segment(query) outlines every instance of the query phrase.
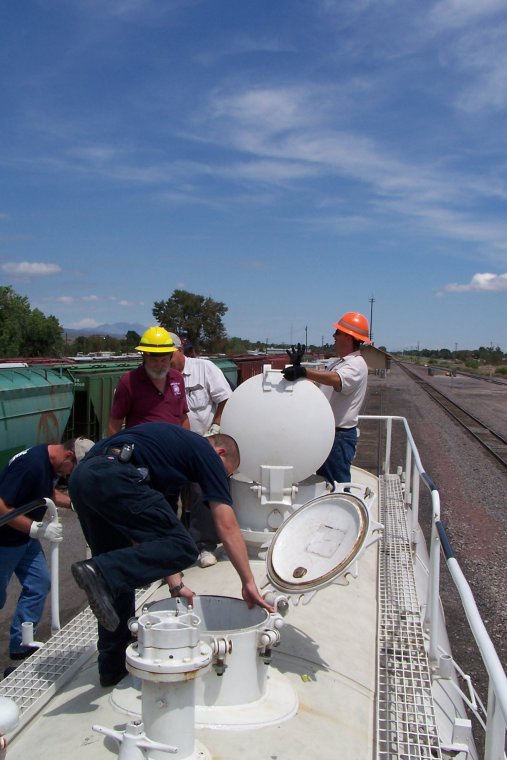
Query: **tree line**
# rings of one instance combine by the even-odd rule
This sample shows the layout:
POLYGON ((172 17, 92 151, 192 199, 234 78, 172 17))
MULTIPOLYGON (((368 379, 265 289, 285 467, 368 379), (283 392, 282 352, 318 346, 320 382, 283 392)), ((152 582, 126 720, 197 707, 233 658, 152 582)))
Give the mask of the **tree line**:
MULTIPOLYGON (((16 293, 11 286, 0 286, 0 358, 27 357, 51 357, 72 356, 106 351, 117 354, 132 353, 142 337, 132 330, 122 338, 106 335, 82 335, 68 342, 58 319, 54 315, 46 316, 38 309, 32 309, 27 298, 16 293)), ((176 288, 167 300, 155 301, 152 310, 154 321, 168 330, 188 339, 193 345, 197 353, 209 353, 240 354, 250 350, 265 351, 268 347, 264 341, 252 341, 234 336, 228 338, 223 320, 228 308, 223 302, 176 288)), ((498 346, 471 350, 452 351, 445 348, 435 350, 425 349, 419 350, 411 349, 407 352, 412 356, 425 360, 459 361, 469 367, 477 367, 483 363, 498 366, 507 361, 507 357, 498 346)), ((332 344, 321 346, 309 345, 309 352, 332 354, 332 344)))
MULTIPOLYGON (((38 309, 32 309, 27 298, 16 293, 11 286, 0 286, 0 358, 58 357, 103 352, 119 354, 132 352, 139 343, 141 335, 129 330, 123 338, 100 334, 82 335, 69 342, 58 319, 54 315, 46 316, 38 309)), ((155 302, 152 311, 154 322, 192 342, 197 353, 243 353, 249 350, 265 350, 265 343, 227 336, 223 320, 228 308, 224 303, 177 288, 168 300, 155 302)))
POLYGON ((402 352, 398 352, 397 356, 408 356, 423 359, 428 361, 459 362, 470 368, 477 368, 481 365, 488 364, 486 365, 499 366, 507 361, 507 356, 499 346, 494 346, 486 347, 482 346, 476 349, 465 349, 452 351, 446 348, 436 349, 408 349, 402 352))

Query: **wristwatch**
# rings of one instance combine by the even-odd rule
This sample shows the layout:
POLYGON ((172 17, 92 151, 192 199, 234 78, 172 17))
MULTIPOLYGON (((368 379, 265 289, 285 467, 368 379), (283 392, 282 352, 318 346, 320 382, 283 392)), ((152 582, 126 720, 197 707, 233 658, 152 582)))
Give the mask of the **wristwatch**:
POLYGON ((185 584, 184 584, 182 580, 180 583, 175 586, 171 587, 169 587, 169 589, 171 596, 172 596, 176 595, 180 593, 185 584))

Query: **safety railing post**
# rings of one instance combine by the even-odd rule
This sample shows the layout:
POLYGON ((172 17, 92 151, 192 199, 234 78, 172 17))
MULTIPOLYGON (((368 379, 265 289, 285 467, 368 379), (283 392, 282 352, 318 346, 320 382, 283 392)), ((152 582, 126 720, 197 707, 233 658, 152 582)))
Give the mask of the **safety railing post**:
POLYGON ((503 760, 504 756, 505 736, 507 725, 500 709, 494 688, 490 678, 488 688, 487 719, 485 738, 484 760, 503 760))
POLYGON ((392 420, 389 416, 386 421, 386 445, 385 450, 384 471, 385 476, 390 473, 391 445, 392 447, 392 420))
POLYGON ((438 662, 439 604, 440 564, 440 539, 435 524, 433 524, 431 534, 430 561, 429 574, 428 595, 425 619, 425 626, 429 635, 428 659, 433 670, 438 662))
POLYGON ((405 489, 404 500, 406 506, 410 504, 411 500, 411 494, 412 472, 411 470, 412 454, 410 443, 407 438, 406 445, 405 470, 405 489))
POLYGON ((416 543, 419 527, 419 521, 418 517, 419 509, 419 497, 420 477, 415 463, 414 461, 412 481, 411 506, 412 508, 410 530, 410 538, 413 548, 416 543))

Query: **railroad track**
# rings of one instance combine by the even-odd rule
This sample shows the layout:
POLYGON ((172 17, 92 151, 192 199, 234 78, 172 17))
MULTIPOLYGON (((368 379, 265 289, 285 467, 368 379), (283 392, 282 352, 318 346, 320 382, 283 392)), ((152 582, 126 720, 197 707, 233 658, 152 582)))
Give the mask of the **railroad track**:
POLYGON ((438 404, 479 442, 503 465, 507 468, 507 440, 465 409, 456 403, 425 380, 418 374, 399 362, 400 367, 438 404))
POLYGON ((464 370, 456 370, 456 374, 461 376, 468 377, 473 379, 480 380, 493 384, 507 386, 507 380, 495 377, 475 374, 475 373, 463 371, 464 370))

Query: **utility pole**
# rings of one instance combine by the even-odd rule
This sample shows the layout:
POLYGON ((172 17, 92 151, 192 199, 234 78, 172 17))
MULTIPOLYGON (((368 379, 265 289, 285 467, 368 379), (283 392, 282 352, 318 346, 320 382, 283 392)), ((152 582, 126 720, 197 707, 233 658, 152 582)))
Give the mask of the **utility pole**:
POLYGON ((308 346, 308 328, 309 327, 305 326, 305 346, 308 346))
POLYGON ((375 301, 375 299, 372 294, 369 300, 370 306, 370 323, 369 336, 370 342, 372 342, 373 330, 372 331, 373 319, 373 304, 375 301))

